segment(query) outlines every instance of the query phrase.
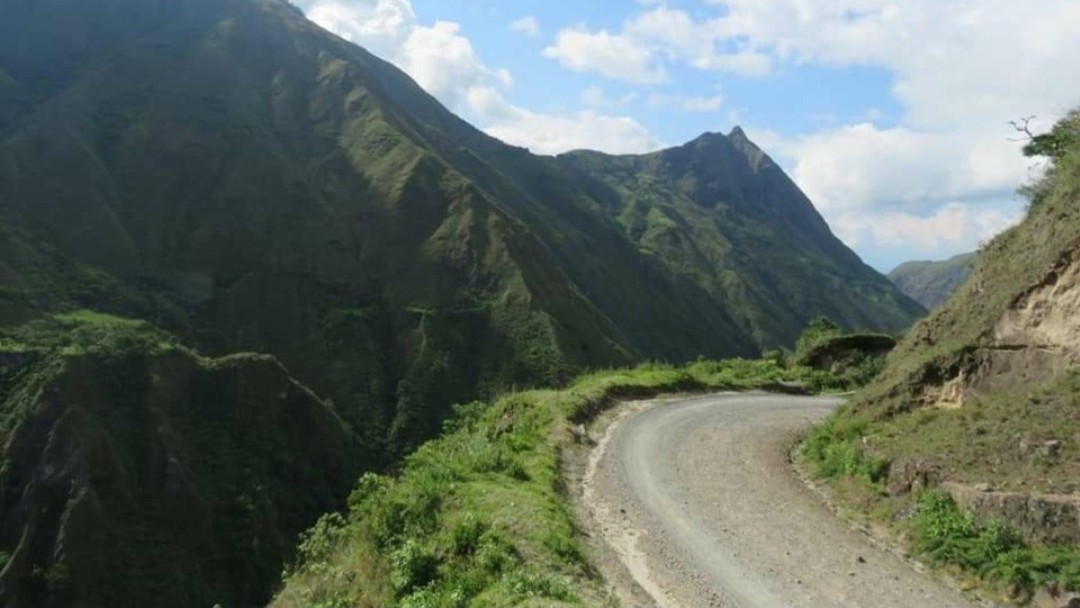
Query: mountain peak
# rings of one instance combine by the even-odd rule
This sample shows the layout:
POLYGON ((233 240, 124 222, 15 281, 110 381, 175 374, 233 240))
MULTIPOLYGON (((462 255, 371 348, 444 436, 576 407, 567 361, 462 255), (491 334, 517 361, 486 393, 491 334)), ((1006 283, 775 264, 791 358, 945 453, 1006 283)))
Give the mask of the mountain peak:
POLYGON ((721 132, 708 131, 702 134, 690 142, 692 144, 714 144, 720 142, 731 144, 741 149, 745 145, 755 146, 741 126, 736 125, 729 133, 725 134, 721 132))

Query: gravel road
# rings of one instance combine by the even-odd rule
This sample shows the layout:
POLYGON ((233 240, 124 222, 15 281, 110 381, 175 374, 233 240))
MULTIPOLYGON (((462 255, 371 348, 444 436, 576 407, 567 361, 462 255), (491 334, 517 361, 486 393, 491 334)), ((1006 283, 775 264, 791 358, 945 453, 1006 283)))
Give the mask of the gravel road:
POLYGON ((624 606, 655 605, 662 608, 741 607, 972 607, 977 605, 869 541, 867 537, 836 518, 794 473, 786 454, 797 432, 823 417, 840 402, 830 399, 764 395, 719 395, 658 403, 646 402, 628 405, 590 454, 582 486, 584 507, 591 513, 592 524, 640 587, 635 593, 620 593, 624 606))

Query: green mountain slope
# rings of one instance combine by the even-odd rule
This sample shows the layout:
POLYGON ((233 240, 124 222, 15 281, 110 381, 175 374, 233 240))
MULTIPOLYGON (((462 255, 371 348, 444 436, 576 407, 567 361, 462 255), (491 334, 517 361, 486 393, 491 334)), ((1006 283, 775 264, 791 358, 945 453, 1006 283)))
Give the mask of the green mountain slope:
POLYGON ((904 293, 928 309, 936 308, 950 297, 970 275, 976 254, 971 253, 958 255, 943 261, 915 261, 904 263, 888 273, 888 278, 904 293))
MULTIPOLYGON (((732 198, 730 220, 749 234, 773 231, 773 223, 796 227, 800 240, 720 238, 722 233, 695 234, 690 244, 704 249, 738 248, 744 258, 766 245, 777 249, 774 260, 792 260, 767 280, 782 277, 787 289, 761 290, 743 275, 762 269, 712 254, 687 273, 677 248, 643 255, 644 244, 626 237, 626 226, 607 216, 613 191, 567 174, 567 163, 537 157, 489 138, 449 113, 395 68, 307 23, 290 6, 269 0, 228 3, 201 0, 181 8, 144 4, 124 14, 128 3, 117 0, 114 14, 84 7, 69 11, 71 23, 56 25, 50 8, 20 0, 23 25, 6 35, 5 57, 56 54, 35 31, 67 28, 78 66, 59 60, 47 73, 5 58, 6 72, 23 102, 7 119, 0 159, 6 221, 65 254, 130 283, 137 282, 184 309, 199 340, 222 352, 255 347, 279 353, 303 377, 324 368, 316 353, 341 334, 311 335, 332 310, 374 307, 391 317, 394 337, 418 331, 427 310, 444 313, 433 323, 460 334, 475 316, 511 348, 527 344, 526 352, 502 352, 497 362, 528 360, 528 375, 481 364, 473 379, 487 385, 555 379, 567 368, 645 357, 749 354, 762 346, 793 342, 799 325, 789 319, 828 313, 846 325, 897 328, 919 313, 833 239, 810 205, 766 158, 766 179, 744 174, 745 157, 718 155, 706 145, 671 151, 718 181, 697 196, 698 209, 732 198), (84 40, 97 32, 119 14, 140 25, 99 49, 84 40), (784 272, 800 272, 807 260, 837 271, 828 289, 784 272), (761 214, 756 197, 761 194, 789 204, 761 214), (522 316, 513 323, 491 322, 496 310, 522 316), (771 326, 763 320, 784 308, 787 317, 771 326), (504 335, 532 325, 529 337, 504 335), (836 294, 841 278, 851 293, 836 294)), ((391 372, 388 385, 408 375, 391 372)), ((476 352, 492 351, 486 340, 476 352)))
POLYGON ((265 604, 287 558, 294 556, 296 537, 324 512, 338 507, 356 478, 355 439, 331 408, 290 377, 276 360, 268 356, 239 355, 213 360, 200 357, 144 323, 83 313, 35 324, 0 342, 0 458, 0 544, 4 561, 0 574, 0 604, 7 606, 250 606, 265 604))
MULTIPOLYGON (((676 360, 753 354, 776 344, 792 344, 803 321, 824 313, 847 327, 896 330, 922 311, 835 239, 796 187, 745 138, 709 136, 687 146, 636 160, 584 154, 560 158, 539 157, 489 137, 456 117, 393 66, 320 29, 284 0, 10 0, 0 5, 0 328, 12 328, 65 311, 90 309, 145 321, 214 358, 237 352, 266 352, 330 404, 347 427, 349 471, 384 469, 439 431, 451 405, 521 386, 562 383, 579 370, 651 358, 676 360), (654 185, 636 189, 633 172, 654 185), (667 231, 664 217, 682 227, 667 231)), ((261 597, 284 553, 263 556, 252 548, 228 556, 240 563, 260 564, 246 591, 228 588, 229 598, 261 597)), ((148 363, 110 361, 100 374, 120 378, 109 394, 142 393, 148 363)), ((203 562, 176 560, 175 580, 198 581, 203 562)), ((12 519, 0 550, 13 553, 26 520, 12 519)), ((276 519, 259 530, 285 540, 298 526, 276 519)), ((230 403, 229 387, 211 383, 207 399, 230 403)), ((9 409, 24 402, 11 383, 0 396, 9 409)), ((80 404, 88 416, 105 416, 110 406, 80 404)), ((13 466, 32 466, 33 455, 15 454, 13 466)), ((40 530, 53 535, 60 520, 53 518, 40 530)), ((140 441, 152 442, 156 430, 144 427, 140 441)), ((102 512, 102 529, 121 511, 102 512)), ((264 453, 244 445, 244 459, 264 453)))
POLYGON ((771 159, 737 127, 729 135, 707 134, 683 146, 641 156, 611 156, 593 152, 576 152, 558 157, 646 255, 658 260, 673 275, 685 277, 706 290, 715 302, 730 311, 741 327, 747 329, 759 345, 790 345, 815 314, 827 316, 846 326, 900 331, 923 312, 919 306, 898 292, 835 237, 807 198, 771 159))
MULTIPOLYGON (((1053 177, 1054 189, 1032 208, 1023 223, 992 240, 977 257, 971 278, 940 308, 914 327, 891 355, 883 376, 860 399, 856 409, 881 419, 896 449, 904 447, 942 461, 950 475, 967 482, 1016 483, 1024 479, 1025 463, 1017 444, 1025 437, 1053 439, 1046 434, 1073 432, 1076 422, 1071 383, 1080 362, 1080 281, 1080 188, 1080 164, 1076 150, 1059 161, 1053 177), (979 410, 1000 408, 1016 411, 992 427, 997 433, 980 437, 979 410), (938 421, 916 435, 898 431, 925 416, 938 421)), ((1075 480, 1077 471, 1068 471, 1080 459, 1062 458, 1069 466, 1041 471, 1030 483, 1038 488, 1057 476, 1056 470, 1075 480)), ((1070 440, 1065 449, 1077 449, 1070 440)))

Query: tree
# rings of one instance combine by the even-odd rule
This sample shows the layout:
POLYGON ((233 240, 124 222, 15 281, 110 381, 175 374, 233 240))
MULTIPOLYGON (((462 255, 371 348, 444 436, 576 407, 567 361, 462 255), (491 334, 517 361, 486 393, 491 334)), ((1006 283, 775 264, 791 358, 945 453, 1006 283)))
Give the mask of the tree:
POLYGON ((1019 121, 1009 121, 1014 129, 1021 134, 1027 142, 1022 150, 1026 157, 1039 156, 1047 157, 1054 161, 1059 160, 1080 142, 1080 110, 1073 110, 1060 121, 1047 133, 1035 135, 1030 128, 1031 121, 1035 119, 1034 115, 1021 118, 1019 121))

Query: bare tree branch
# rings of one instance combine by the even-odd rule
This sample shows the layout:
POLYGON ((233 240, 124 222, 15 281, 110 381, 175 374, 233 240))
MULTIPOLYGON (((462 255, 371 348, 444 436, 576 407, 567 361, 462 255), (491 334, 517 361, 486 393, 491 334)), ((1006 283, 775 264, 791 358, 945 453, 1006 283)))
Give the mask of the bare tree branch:
POLYGON ((1030 116, 1023 117, 1018 121, 1009 121, 1009 124, 1019 133, 1021 133, 1025 136, 1022 138, 1009 138, 1009 141, 1031 141, 1035 139, 1035 135, 1030 130, 1030 123, 1037 117, 1034 115, 1028 115, 1030 116))

